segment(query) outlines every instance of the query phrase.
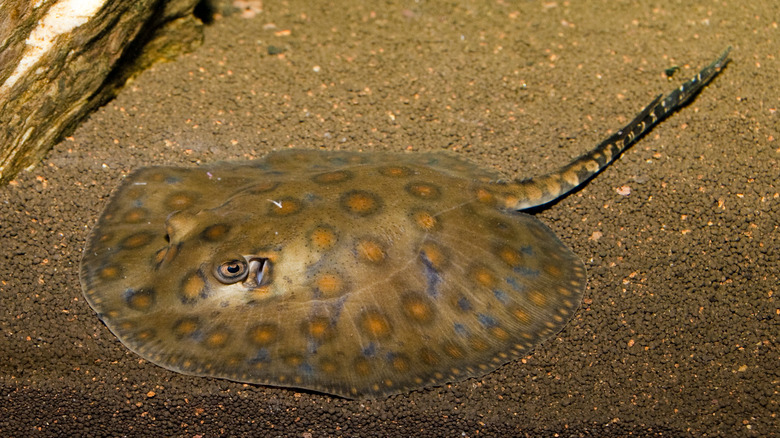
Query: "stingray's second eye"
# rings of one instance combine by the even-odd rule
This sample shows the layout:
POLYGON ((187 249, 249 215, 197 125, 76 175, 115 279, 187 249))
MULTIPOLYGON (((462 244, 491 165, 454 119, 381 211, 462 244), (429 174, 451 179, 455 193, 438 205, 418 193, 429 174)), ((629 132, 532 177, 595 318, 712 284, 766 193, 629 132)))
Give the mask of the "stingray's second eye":
POLYGON ((246 278, 248 271, 248 264, 243 260, 231 260, 217 266, 215 270, 215 274, 218 280, 223 283, 228 284, 239 282, 246 278))

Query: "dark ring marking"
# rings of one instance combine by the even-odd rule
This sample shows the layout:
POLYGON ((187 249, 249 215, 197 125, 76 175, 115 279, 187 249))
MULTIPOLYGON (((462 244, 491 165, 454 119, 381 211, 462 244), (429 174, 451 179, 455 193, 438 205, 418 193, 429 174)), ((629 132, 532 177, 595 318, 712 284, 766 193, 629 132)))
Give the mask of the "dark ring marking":
POLYGON ((373 193, 362 190, 353 190, 343 194, 340 201, 342 208, 352 214, 360 216, 368 216, 377 212, 381 209, 382 205, 381 199, 373 193))
POLYGON ((438 199, 441 195, 441 191, 439 187, 433 184, 424 182, 413 182, 408 184, 407 184, 405 188, 408 193, 418 198, 428 200, 433 200, 438 199))
POLYGON ((156 294, 153 289, 141 288, 143 289, 129 289, 124 292, 124 299, 126 303, 131 309, 141 311, 148 311, 155 305, 156 294))
POLYGON ((319 184, 332 184, 344 182, 352 179, 354 176, 351 172, 344 170, 338 170, 340 171, 335 171, 323 173, 316 175, 312 179, 312 181, 319 184))

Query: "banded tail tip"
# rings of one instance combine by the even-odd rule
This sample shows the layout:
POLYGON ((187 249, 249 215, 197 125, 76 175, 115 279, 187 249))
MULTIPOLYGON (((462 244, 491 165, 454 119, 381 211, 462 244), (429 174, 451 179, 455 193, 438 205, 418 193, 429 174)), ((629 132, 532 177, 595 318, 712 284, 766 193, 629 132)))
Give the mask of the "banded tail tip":
POLYGON ((664 97, 660 95, 649 105, 644 108, 630 123, 602 142, 592 150, 553 172, 533 179, 520 180, 507 184, 501 203, 506 209, 522 210, 544 205, 564 196, 581 185, 611 163, 617 156, 648 132, 659 122, 686 103, 711 80, 715 77, 730 60, 729 55, 733 47, 729 46, 719 56, 716 60, 704 68, 694 77, 664 97))

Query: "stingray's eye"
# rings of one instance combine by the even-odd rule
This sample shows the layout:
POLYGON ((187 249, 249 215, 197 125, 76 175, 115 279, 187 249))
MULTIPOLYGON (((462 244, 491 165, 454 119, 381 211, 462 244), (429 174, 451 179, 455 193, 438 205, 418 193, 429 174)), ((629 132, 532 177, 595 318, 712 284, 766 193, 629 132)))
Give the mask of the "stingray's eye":
POLYGON ((231 260, 216 266, 215 275, 219 281, 226 284, 232 284, 243 280, 247 276, 248 270, 247 263, 243 260, 231 260))

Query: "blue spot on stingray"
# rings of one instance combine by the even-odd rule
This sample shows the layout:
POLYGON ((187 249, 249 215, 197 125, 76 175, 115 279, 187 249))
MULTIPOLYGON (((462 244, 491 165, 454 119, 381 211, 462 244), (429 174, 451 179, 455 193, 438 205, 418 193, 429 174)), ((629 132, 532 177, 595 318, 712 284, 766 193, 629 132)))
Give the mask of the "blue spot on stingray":
POLYGON ((321 200, 322 198, 315 194, 311 193, 307 193, 303 196, 303 200, 307 203, 312 203, 321 200))
POLYGON ((436 298, 438 295, 438 286, 441 282, 441 276, 435 268, 432 263, 427 257, 424 252, 420 252, 420 258, 424 267, 423 272, 425 276, 427 284, 426 293, 433 298, 436 298))
POLYGON ((505 280, 515 291, 519 292, 523 292, 528 288, 523 284, 519 283, 514 277, 509 277, 505 278, 505 280))
POLYGON ((520 248, 520 252, 525 255, 532 256, 533 256, 535 252, 534 253, 533 247, 529 245, 525 245, 520 248))
POLYGON ((201 330, 197 330, 188 337, 192 340, 197 343, 201 343, 205 341, 205 333, 201 330))
POLYGON ((302 374, 308 376, 310 376, 314 374, 314 372, 313 368, 310 364, 306 363, 302 363, 298 368, 298 371, 302 374))
POLYGON ((463 324, 459 323, 454 323, 454 329, 456 333, 457 334, 461 336, 466 336, 468 335, 468 331, 466 327, 463 324))
POLYGON ((460 309, 464 311, 468 311, 472 310, 472 307, 470 302, 466 297, 463 297, 459 298, 457 303, 460 309))
POLYGON ((510 299, 506 293, 501 290, 496 289, 494 290, 493 291, 494 295, 501 303, 505 305, 510 303, 510 299))
POLYGON ((404 357, 405 356, 401 353, 390 351, 385 354, 385 358, 387 362, 392 363, 396 358, 400 357, 404 357))
POLYGON ((262 348, 257 351, 257 353, 254 357, 249 360, 250 363, 266 363, 270 361, 270 354, 267 348, 262 348))
POLYGON ((316 354, 319 347, 319 346, 323 343, 315 339, 311 339, 307 339, 307 343, 306 352, 309 354, 316 354))
POLYGON ((176 176, 170 176, 166 177, 164 182, 167 184, 175 184, 181 182, 181 178, 176 176))
POLYGON ((482 325, 487 328, 492 328, 498 326, 498 322, 492 317, 488 315, 482 314, 478 314, 478 319, 481 325, 482 325))
POLYGON ((373 357, 376 353, 376 349, 377 351, 376 345, 372 342, 367 346, 362 349, 362 354, 366 357, 373 357))
POLYGON ((539 270, 521 266, 513 268, 515 269, 512 270, 522 276, 532 278, 538 277, 540 275, 540 271, 539 270))

